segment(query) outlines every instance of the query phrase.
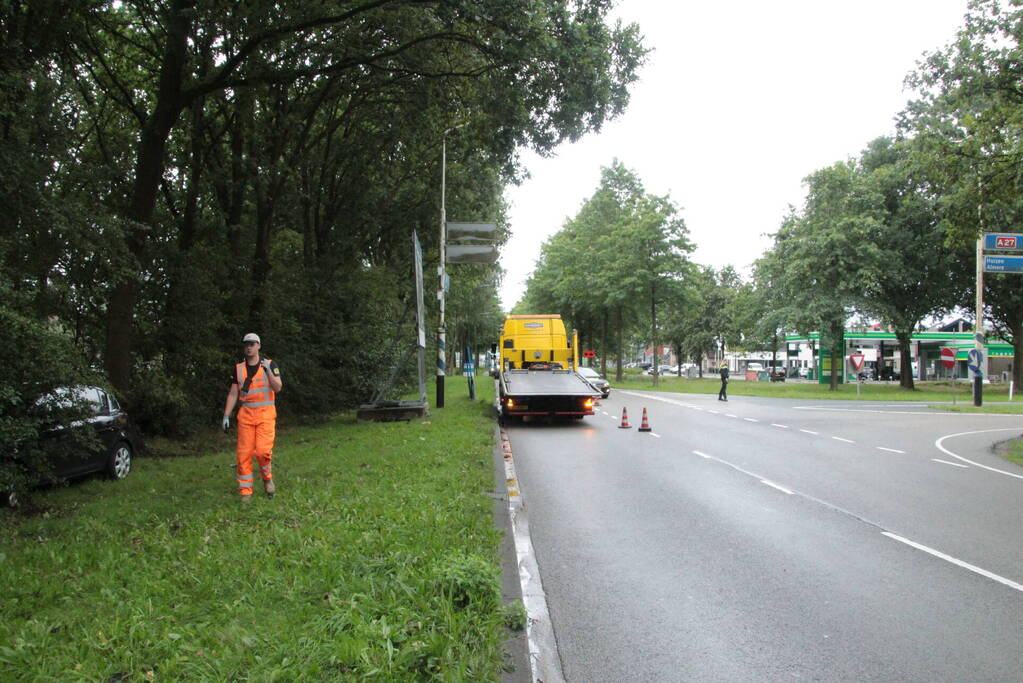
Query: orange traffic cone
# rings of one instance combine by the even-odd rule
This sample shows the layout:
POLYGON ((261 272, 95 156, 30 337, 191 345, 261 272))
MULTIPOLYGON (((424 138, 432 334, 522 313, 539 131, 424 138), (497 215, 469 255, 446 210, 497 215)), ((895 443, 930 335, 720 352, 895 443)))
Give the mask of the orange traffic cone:
POLYGON ((628 421, 627 410, 624 406, 622 412, 622 419, 619 428, 625 429, 632 428, 628 421))
POLYGON ((652 431, 648 421, 647 412, 645 406, 643 409, 641 425, 637 430, 641 432, 645 432, 652 431))

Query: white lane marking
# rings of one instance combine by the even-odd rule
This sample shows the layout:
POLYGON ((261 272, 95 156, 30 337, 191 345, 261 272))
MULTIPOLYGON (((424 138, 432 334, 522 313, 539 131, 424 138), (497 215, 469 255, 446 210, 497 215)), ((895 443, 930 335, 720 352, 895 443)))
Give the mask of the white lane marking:
POLYGON ((755 423, 759 422, 759 420, 753 418, 745 417, 744 420, 747 421, 755 423))
POLYGON ((1014 428, 1004 428, 966 432, 948 435, 940 438, 935 442, 935 446, 940 450, 950 456, 962 461, 993 472, 1016 478, 1023 479, 1023 475, 1009 472, 985 465, 981 464, 958 455, 945 448, 942 444, 946 439, 968 435, 1002 431, 1019 431, 1018 427, 1014 428))
POLYGON ((737 418, 738 416, 734 414, 726 414, 727 417, 732 418, 737 418))
POLYGON ((719 414, 719 411, 709 409, 706 410, 712 414, 719 414))
POLYGON ((661 438, 661 436, 655 433, 651 432, 650 431, 649 435, 656 438, 661 438))
POLYGON ((880 446, 876 448, 883 451, 885 451, 900 454, 905 454, 905 451, 884 447, 880 447, 880 446))
POLYGON ((707 459, 711 459, 712 456, 710 456, 706 454, 696 450, 694 450, 693 453, 703 458, 707 459))
POLYGON ((819 433, 818 432, 805 429, 798 430, 804 433, 814 435, 818 435, 819 433))
MULTIPOLYGON (((939 410, 910 411, 904 410, 900 411, 894 410, 871 410, 864 408, 832 407, 820 406, 796 406, 791 409, 798 410, 812 411, 849 412, 872 413, 890 415, 899 415, 903 414, 916 415, 946 416, 955 415, 972 415, 976 417, 977 413, 965 412, 951 412, 939 410)), ((1019 417, 1019 414, 1005 413, 983 413, 988 417, 1019 417)))
POLYGON ((794 492, 786 488, 765 479, 761 479, 761 483, 778 490, 789 495, 794 495, 794 492))
POLYGON ((882 532, 883 535, 927 553, 953 564, 1000 583, 1023 593, 1023 585, 958 559, 936 550, 889 532, 882 532))
POLYGON ((831 436, 832 439, 852 444, 855 443, 854 441, 840 437, 835 436, 831 436))
POLYGON ((932 458, 932 461, 944 464, 962 468, 969 468, 969 466, 940 459, 932 458))
POLYGON ((776 423, 771 423, 771 426, 784 429, 789 429, 789 426, 776 423))

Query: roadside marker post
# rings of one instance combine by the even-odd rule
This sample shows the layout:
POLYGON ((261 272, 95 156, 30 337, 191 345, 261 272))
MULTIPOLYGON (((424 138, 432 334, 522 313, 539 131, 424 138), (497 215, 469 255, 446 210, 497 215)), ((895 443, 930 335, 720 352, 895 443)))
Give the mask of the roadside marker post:
POLYGON ((859 399, 860 395, 861 385, 863 381, 860 373, 865 357, 863 353, 856 353, 854 354, 850 354, 849 358, 852 364, 857 377, 857 396, 859 399))

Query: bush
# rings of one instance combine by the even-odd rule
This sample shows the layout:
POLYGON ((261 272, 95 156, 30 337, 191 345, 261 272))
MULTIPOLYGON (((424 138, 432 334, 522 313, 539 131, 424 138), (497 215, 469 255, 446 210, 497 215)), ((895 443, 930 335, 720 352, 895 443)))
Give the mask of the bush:
MULTIPOLYGON (((73 401, 56 401, 54 391, 59 388, 85 384, 101 384, 98 376, 87 368, 85 359, 66 335, 0 304, 0 337, 6 341, 0 348, 0 366, 5 370, 0 376, 0 491, 22 492, 48 478, 50 470, 49 463, 57 449, 77 449, 94 445, 86 429, 68 430, 69 439, 43 440, 44 431, 55 424, 67 424, 83 416, 84 408, 73 401)), ((0 294, 10 294, 1 287, 0 294)))

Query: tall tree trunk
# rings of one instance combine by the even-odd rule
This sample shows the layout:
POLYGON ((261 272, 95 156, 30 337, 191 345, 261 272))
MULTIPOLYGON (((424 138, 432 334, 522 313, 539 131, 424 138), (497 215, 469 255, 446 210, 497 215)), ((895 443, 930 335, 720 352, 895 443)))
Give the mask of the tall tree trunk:
POLYGON ((610 346, 608 342, 609 328, 609 314, 606 307, 602 309, 601 323, 602 327, 601 348, 601 375, 607 377, 607 357, 610 346))
POLYGON ((619 304, 616 308, 616 319, 615 323, 616 329, 616 372, 615 374, 616 382, 621 383, 623 380, 623 359, 624 355, 623 340, 623 321, 622 306, 619 304))
POLYGON ((844 335, 844 324, 832 324, 830 331, 832 343, 831 344, 831 371, 829 387, 829 391, 837 391, 839 377, 841 373, 844 373, 844 348, 845 344, 844 335))
POLYGON ((650 311, 651 315, 651 337, 653 345, 653 365, 654 369, 653 380, 653 385, 656 387, 659 383, 659 341, 657 335, 656 312, 656 283, 652 282, 651 285, 650 311))
POLYGON ((900 386, 905 389, 914 390, 914 384, 912 368, 911 345, 912 327, 908 330, 902 329, 896 329, 896 336, 898 343, 900 355, 900 386))
MULTIPOLYGON (((133 270, 139 271, 146 267, 145 251, 148 229, 151 225, 158 191, 165 165, 166 144, 170 133, 184 106, 183 77, 187 54, 187 41, 191 29, 194 0, 171 0, 165 47, 161 62, 159 83, 155 106, 142 128, 136 155, 135 174, 128 217, 130 223, 126 240, 129 252, 134 260, 133 270)), ((138 281, 136 277, 128 276, 114 284, 109 298, 106 318, 105 365, 108 376, 114 387, 123 391, 129 388, 132 367, 133 321, 138 294, 138 281)))
POLYGON ((1018 389, 1023 381, 1023 321, 1016 321, 1012 328, 1012 343, 1014 351, 1012 369, 1012 375, 1015 386, 1018 389))

